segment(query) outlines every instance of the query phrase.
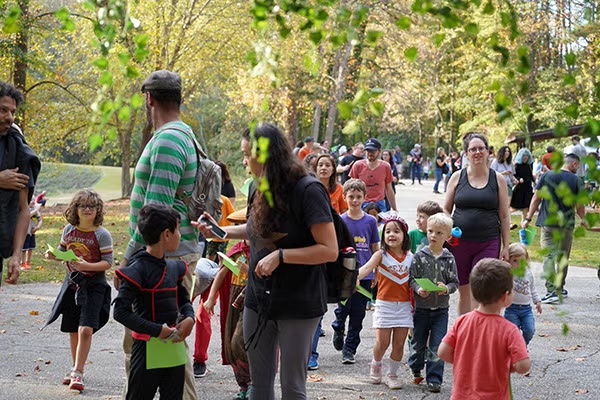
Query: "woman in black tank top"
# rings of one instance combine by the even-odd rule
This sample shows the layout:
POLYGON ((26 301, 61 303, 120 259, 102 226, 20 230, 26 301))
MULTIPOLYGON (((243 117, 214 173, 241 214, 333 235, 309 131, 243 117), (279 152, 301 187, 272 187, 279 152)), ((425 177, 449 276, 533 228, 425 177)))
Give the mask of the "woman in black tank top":
POLYGON ((444 207, 445 212, 452 215, 455 227, 459 227, 462 231, 462 235, 457 246, 452 246, 448 249, 455 255, 460 284, 458 308, 459 316, 472 310, 478 305, 472 300, 469 279, 469 275, 475 264, 483 258, 491 257, 508 260, 508 246, 510 242, 510 214, 507 185, 504 177, 488 167, 488 141, 483 135, 474 133, 469 135, 465 138, 464 147, 469 162, 467 168, 454 172, 449 181, 444 207))

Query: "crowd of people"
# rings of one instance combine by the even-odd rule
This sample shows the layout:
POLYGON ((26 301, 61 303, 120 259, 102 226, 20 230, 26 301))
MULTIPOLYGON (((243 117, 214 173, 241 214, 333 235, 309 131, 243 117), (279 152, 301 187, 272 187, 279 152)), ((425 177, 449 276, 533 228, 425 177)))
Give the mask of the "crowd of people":
MULTIPOLYGON (((412 373, 410 384, 424 384, 432 394, 442 391, 445 361, 453 364, 453 399, 471 399, 483 392, 508 399, 510 371, 525 374, 531 369, 527 347, 535 330, 533 307, 541 314, 543 303, 554 303, 567 296, 565 283, 576 213, 585 225, 585 209, 562 198, 557 189, 563 182, 575 195, 584 190, 579 138, 558 172, 549 172, 555 157, 544 156, 538 173, 530 150, 520 149, 513 163, 511 149, 502 146, 492 159, 486 136, 475 133, 466 135, 461 153, 438 148, 432 164, 417 143, 406 156, 412 185, 434 173, 434 193, 447 193, 442 204, 431 200, 418 204, 414 230, 397 210, 396 186, 402 183, 404 158, 399 148, 385 149, 377 138, 332 150, 309 136, 292 149, 282 129, 266 123, 240 133, 242 160, 252 178, 245 209, 234 211, 236 195, 226 164, 218 162, 222 180, 220 222, 207 213, 197 221, 189 216, 187 203, 178 193, 193 191, 199 162, 193 130, 180 119, 182 80, 175 72, 157 70, 147 77, 141 88, 154 132, 136 164, 130 210, 130 241, 113 283, 119 294, 114 300, 114 319, 124 326, 123 346, 127 378, 123 392, 124 399, 153 399, 158 391, 164 399, 197 399, 195 379, 205 375, 211 328, 210 319, 219 298, 223 364, 231 365, 238 389, 236 400, 306 399, 307 371, 319 369, 318 347, 327 306, 327 267, 339 257, 335 220, 336 212, 354 239, 358 291, 336 305, 332 341, 344 364, 355 364, 367 308, 374 303, 373 324, 376 334, 369 369, 370 382, 398 389, 404 385, 398 373, 404 357, 412 373), (522 211, 522 229, 527 229, 537 209, 542 246, 549 248, 544 264, 547 293, 542 297, 535 291, 526 245, 510 242, 510 209, 522 211), (458 319, 448 331, 450 295, 458 291, 458 319), (195 330, 195 347, 191 358, 185 339, 195 330), (559 221, 549 215, 556 203, 564 218, 559 221), (275 396, 275 378, 279 372, 281 396, 275 396), (523 275, 512 275, 515 268, 525 268, 523 275), (539 194, 543 190, 550 191, 552 198, 539 194), (563 235, 555 244, 558 229, 563 235)), ((93 335, 108 322, 111 300, 106 273, 113 265, 113 244, 110 232, 103 226, 104 204, 99 194, 87 188, 76 193, 64 214, 67 223, 56 247, 45 252, 45 258, 66 263, 66 276, 45 326, 62 316, 60 330, 69 334, 72 364, 61 382, 72 390, 85 390, 84 373, 93 335)), ((31 197, 39 166, 37 158, 29 157, 29 163, 15 166, 0 158, 0 193, 15 212, 10 223, 2 227, 1 258, 9 258, 7 282, 16 284, 21 268, 27 269, 42 220, 39 210, 45 203, 45 191, 36 200, 31 197)), ((0 111, 10 123, 1 138, 7 137, 13 113, 22 99, 11 85, 0 85, 0 111)), ((20 156, 28 150, 18 133, 10 133, 20 156)), ((0 156, 12 142, 0 139, 0 156)))

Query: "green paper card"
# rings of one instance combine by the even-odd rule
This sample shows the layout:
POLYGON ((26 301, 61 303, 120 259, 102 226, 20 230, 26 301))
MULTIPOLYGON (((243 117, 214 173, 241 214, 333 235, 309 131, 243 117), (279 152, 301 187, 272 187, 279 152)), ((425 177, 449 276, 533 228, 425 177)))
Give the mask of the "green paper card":
POLYGON ((358 293, 362 294, 363 295, 369 299, 371 301, 373 301, 373 297, 372 293, 360 285, 357 285, 356 288, 358 293))
POLYGON ((64 252, 52 247, 49 243, 48 248, 51 254, 55 256, 57 260, 64 261, 79 261, 79 259, 72 250, 71 250, 64 252))
POLYGON ((253 180, 252 178, 247 178, 242 187, 240 188, 240 192, 246 197, 248 197, 249 193, 250 186, 253 180))
POLYGON ((164 342, 154 336, 147 342, 147 353, 146 368, 149 369, 169 368, 184 365, 187 359, 187 354, 184 342, 173 343, 172 341, 168 341, 164 342))
POLYGON ((228 257, 223 253, 221 252, 217 252, 217 253, 222 260, 224 265, 230 270, 231 270, 234 275, 239 276, 240 272, 240 269, 238 265, 235 261, 228 257))
POLYGON ((430 292, 444 292, 447 290, 444 288, 440 287, 433 283, 430 279, 426 278, 415 278, 415 282, 424 290, 430 292))

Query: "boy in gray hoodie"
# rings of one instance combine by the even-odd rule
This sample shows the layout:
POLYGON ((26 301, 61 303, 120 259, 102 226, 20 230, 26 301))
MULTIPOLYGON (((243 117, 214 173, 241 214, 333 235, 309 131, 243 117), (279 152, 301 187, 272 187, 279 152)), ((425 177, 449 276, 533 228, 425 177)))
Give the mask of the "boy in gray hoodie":
POLYGON ((409 359, 408 363, 413 375, 413 383, 418 384, 423 381, 421 372, 425 365, 425 357, 427 357, 426 378, 428 390, 434 393, 440 393, 443 378, 444 362, 438 358, 437 353, 438 348, 447 331, 448 322, 449 294, 455 292, 459 285, 455 260, 453 255, 442 245, 450 238, 453 222, 450 217, 442 213, 438 213, 429 217, 427 224, 427 236, 429 244, 416 252, 411 265, 410 276, 410 285, 415 294, 414 333, 411 339, 409 359))

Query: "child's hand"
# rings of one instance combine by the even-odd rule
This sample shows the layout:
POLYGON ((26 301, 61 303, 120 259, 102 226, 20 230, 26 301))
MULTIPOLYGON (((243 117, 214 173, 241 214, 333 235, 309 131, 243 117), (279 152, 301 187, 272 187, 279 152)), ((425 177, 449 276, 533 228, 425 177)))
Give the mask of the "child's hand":
POLYGON ((240 269, 240 271, 247 274, 249 270, 249 265, 242 261, 237 261, 237 263, 240 269))
POLYGON ((419 288, 417 292, 417 294, 423 298, 425 298, 429 296, 430 292, 427 291, 421 288, 419 288))
POLYGON ((175 329, 163 325, 161 331, 160 336, 159 334, 159 339, 165 339, 170 336, 175 329))
POLYGON ((204 309, 211 315, 214 315, 214 308, 215 302, 213 299, 209 297, 203 304, 204 309))
POLYGON ((438 282, 437 285, 437 286, 442 288, 444 289, 443 293, 442 291, 438 291, 437 294, 438 296, 443 295, 447 295, 449 294, 449 290, 447 286, 442 282, 438 282))
POLYGON ((179 324, 175 325, 179 335, 179 340, 174 340, 173 342, 175 343, 183 341, 189 336, 194 326, 195 322, 193 318, 189 317, 182 320, 179 324))
POLYGON ((49 259, 47 260, 52 260, 56 261, 57 260, 55 256, 48 250, 44 253, 44 258, 49 259))
POLYGON ((80 259, 77 260, 79 261, 71 261, 69 265, 74 269, 78 271, 84 271, 87 265, 87 262, 83 261, 80 259))
POLYGON ((539 302, 535 304, 536 310, 539 314, 542 314, 542 307, 540 302, 539 302))

